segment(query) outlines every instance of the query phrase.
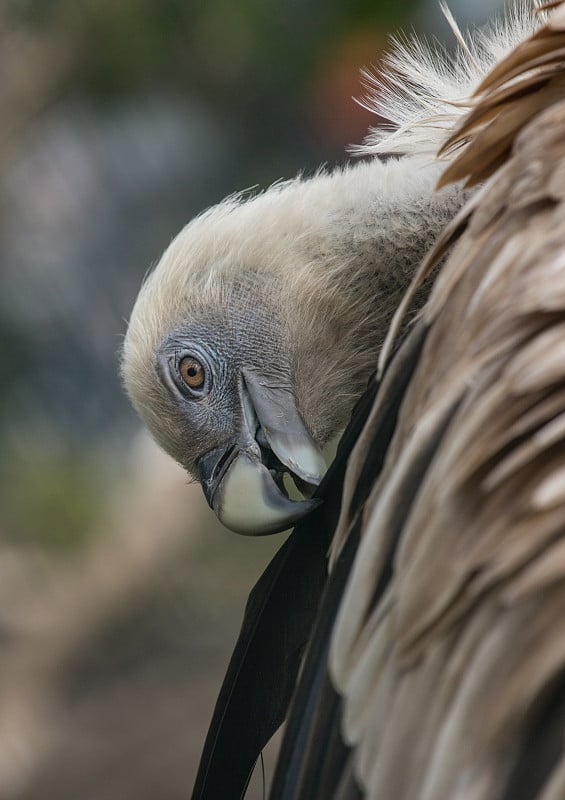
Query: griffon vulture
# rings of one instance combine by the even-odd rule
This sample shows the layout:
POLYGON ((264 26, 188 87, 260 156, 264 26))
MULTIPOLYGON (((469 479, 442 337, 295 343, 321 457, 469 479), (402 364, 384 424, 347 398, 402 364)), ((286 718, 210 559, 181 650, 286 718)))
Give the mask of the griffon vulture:
POLYGON ((391 60, 378 108, 397 128, 373 134, 366 148, 376 156, 366 163, 278 186, 249 200, 233 197, 194 220, 174 241, 140 292, 126 338, 123 371, 132 400, 160 443, 201 481, 210 504, 225 524, 243 533, 269 533, 301 520, 253 592, 205 747, 193 798, 242 798, 255 756, 292 706, 271 793, 272 800, 344 800, 363 797, 402 800, 558 800, 565 796, 565 290, 565 6, 547 14, 521 7, 496 26, 464 42, 452 62, 420 45, 401 46, 391 60), (322 446, 347 420, 358 400, 334 462, 323 481, 322 446), (282 472, 289 472, 307 499, 291 502, 282 486, 282 472), (430 298, 424 281, 436 269, 430 298), (393 354, 392 338, 402 330, 402 340, 393 354), (327 581, 324 555, 330 547, 330 572, 327 581), (414 322, 405 313, 422 309, 414 322))

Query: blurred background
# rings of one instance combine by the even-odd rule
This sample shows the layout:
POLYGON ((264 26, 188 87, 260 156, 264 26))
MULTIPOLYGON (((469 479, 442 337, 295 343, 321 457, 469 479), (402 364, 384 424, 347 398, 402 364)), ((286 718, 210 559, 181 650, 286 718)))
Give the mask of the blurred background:
MULTIPOLYGON (((120 343, 142 277, 172 237, 191 216, 231 192, 347 160, 346 145, 361 141, 369 125, 379 122, 351 99, 364 95, 358 68, 378 64, 388 32, 411 28, 452 42, 433 0, 35 0, 0 0, 0 800, 148 800, 188 798, 213 705, 236 637, 247 593, 283 539, 246 539, 219 529, 198 488, 149 441, 127 403, 118 378, 120 343)), ((500 4, 495 0, 451 1, 450 6, 463 26, 489 17, 500 4)), ((247 797, 262 797, 261 774, 255 775, 247 797)), ((267 783, 272 774, 272 753, 266 764, 267 783)))

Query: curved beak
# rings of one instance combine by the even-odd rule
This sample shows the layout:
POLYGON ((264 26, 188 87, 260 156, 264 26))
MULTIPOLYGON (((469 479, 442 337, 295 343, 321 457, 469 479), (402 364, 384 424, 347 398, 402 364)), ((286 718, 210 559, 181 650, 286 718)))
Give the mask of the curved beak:
POLYGON ((233 531, 247 535, 266 535, 287 529, 320 504, 317 499, 293 500, 289 498, 283 483, 284 472, 288 472, 303 495, 311 495, 323 477, 326 467, 321 451, 307 430, 299 414, 293 394, 285 387, 276 386, 260 376, 244 371, 239 389, 242 408, 242 426, 237 438, 205 454, 198 462, 199 478, 208 502, 222 523, 233 531))

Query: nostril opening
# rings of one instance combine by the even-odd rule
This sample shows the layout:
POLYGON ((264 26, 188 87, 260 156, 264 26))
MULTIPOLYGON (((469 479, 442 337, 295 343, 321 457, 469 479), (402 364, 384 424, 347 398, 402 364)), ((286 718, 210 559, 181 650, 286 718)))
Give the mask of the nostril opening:
POLYGON ((228 461, 230 460, 235 448, 235 445, 231 445, 233 446, 228 447, 218 461, 214 469, 212 477, 213 480, 216 480, 219 474, 221 474, 222 470, 228 461))

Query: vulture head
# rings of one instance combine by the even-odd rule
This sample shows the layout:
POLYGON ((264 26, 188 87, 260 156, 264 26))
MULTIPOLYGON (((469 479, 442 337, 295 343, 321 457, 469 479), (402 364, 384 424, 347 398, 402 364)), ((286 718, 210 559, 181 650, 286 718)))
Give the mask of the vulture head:
POLYGON ((326 471, 321 448, 345 425, 354 402, 365 388, 394 305, 410 278, 415 265, 459 204, 458 193, 449 188, 437 200, 432 197, 437 168, 418 162, 408 168, 402 159, 383 163, 376 160, 335 172, 279 184, 252 198, 230 198, 190 222, 173 241, 143 285, 131 316, 123 353, 123 374, 130 398, 159 444, 199 480, 209 503, 225 526, 245 534, 268 534, 289 527, 318 503, 311 496, 326 471), (282 478, 287 472, 305 499, 290 499, 282 478))
MULTIPOLYGON (((434 191, 443 167, 434 157, 465 109, 460 98, 468 97, 501 53, 501 35, 494 31, 467 46, 459 33, 460 51, 447 70, 444 58, 417 41, 398 46, 389 58, 388 72, 371 102, 376 112, 394 123, 389 129, 373 131, 365 146, 366 161, 276 185, 254 196, 233 196, 192 220, 173 241, 142 287, 131 316, 123 353, 123 376, 130 398, 158 442, 199 481, 209 503, 225 526, 245 534, 267 534, 288 528, 318 503, 312 496, 326 469, 321 449, 347 422, 351 410, 375 368, 380 347, 394 311, 420 261, 466 198, 459 185, 434 191), (305 499, 291 500, 282 479, 287 473, 305 499)), ((504 28, 504 46, 510 48, 524 33, 523 19, 504 28)), ((427 290, 422 289, 414 307, 421 305, 427 290)))
MULTIPOLYGON (((295 521, 315 504, 313 500, 291 501, 281 479, 287 471, 307 498, 324 475, 325 463, 320 448, 342 421, 347 365, 328 358, 323 366, 314 361, 310 344, 334 341, 339 332, 326 324, 311 299, 316 289, 297 274, 289 282, 287 263, 306 264, 315 256, 301 238, 300 211, 292 205, 289 187, 281 187, 253 202, 227 201, 191 222, 174 240, 143 287, 132 314, 124 351, 124 373, 130 396, 158 442, 200 481, 210 504, 226 526, 249 533, 269 533, 295 521), (281 222, 277 207, 286 207, 287 219, 281 222)), ((333 301, 328 287, 326 313, 331 314, 333 301)))

